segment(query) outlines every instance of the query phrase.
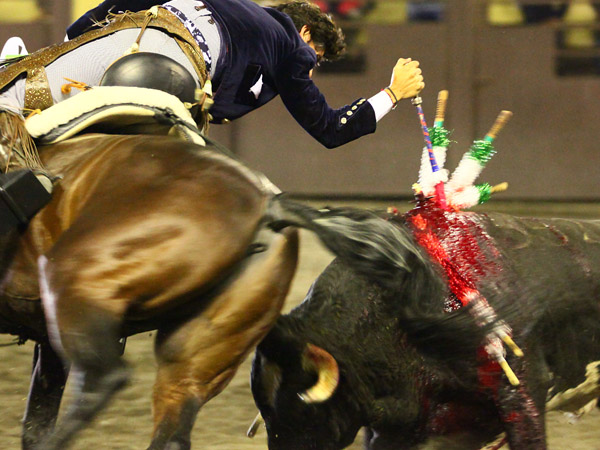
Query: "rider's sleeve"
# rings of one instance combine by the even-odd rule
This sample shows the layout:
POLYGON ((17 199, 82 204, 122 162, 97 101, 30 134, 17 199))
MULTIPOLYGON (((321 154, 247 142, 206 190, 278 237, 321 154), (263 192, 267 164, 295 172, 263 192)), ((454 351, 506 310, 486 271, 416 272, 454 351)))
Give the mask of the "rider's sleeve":
POLYGON ((373 96, 368 99, 368 101, 371 105, 375 111, 376 121, 380 120, 392 110, 394 105, 389 96, 386 92, 382 91, 373 96))
POLYGON ((164 4, 167 0, 106 0, 94 8, 84 14, 67 28, 67 38, 72 39, 88 31, 96 22, 105 20, 109 12, 117 13, 126 11, 126 10, 135 12, 145 10, 155 5, 164 4))
POLYGON ((286 107, 298 123, 312 136, 327 148, 334 148, 375 131, 377 122, 375 112, 370 102, 363 98, 357 99, 352 103, 337 109, 331 108, 311 78, 309 72, 316 62, 316 56, 309 46, 301 46, 282 63, 277 71, 276 89, 286 107))

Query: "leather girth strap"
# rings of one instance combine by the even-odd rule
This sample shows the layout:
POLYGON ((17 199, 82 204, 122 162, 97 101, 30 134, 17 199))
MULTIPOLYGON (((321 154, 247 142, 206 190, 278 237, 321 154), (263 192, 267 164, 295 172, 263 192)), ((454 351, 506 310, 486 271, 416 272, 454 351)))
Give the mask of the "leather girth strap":
MULTIPOLYGON (((126 12, 122 14, 110 16, 106 25, 83 34, 72 40, 41 49, 16 62, 11 64, 0 71, 0 89, 2 89, 24 73, 27 73, 27 85, 29 89, 29 97, 26 93, 26 109, 44 109, 52 105, 52 101, 45 75, 44 67, 51 63, 61 56, 87 43, 124 29, 141 28, 147 16, 146 11, 139 12, 126 12)), ((199 78, 202 86, 206 82, 207 76, 206 66, 200 49, 193 37, 183 24, 170 12, 162 8, 158 8, 158 15, 149 22, 148 27, 158 29, 171 35, 191 62, 199 78)))
POLYGON ((53 101, 46 72, 44 66, 39 66, 37 67, 29 68, 27 71, 25 90, 24 107, 29 110, 43 110, 53 105, 53 101))

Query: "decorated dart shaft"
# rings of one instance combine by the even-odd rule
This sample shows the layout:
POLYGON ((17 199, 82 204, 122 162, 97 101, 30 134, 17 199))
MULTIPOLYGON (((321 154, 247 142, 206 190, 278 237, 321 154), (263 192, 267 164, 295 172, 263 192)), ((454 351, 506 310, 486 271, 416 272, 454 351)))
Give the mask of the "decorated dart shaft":
POLYGON ((437 173, 433 172, 427 147, 424 146, 421 158, 418 181, 422 188, 425 195, 433 195, 436 186, 440 181, 447 182, 447 171, 443 169, 446 159, 446 152, 450 142, 448 137, 449 133, 443 126, 448 96, 448 90, 439 91, 438 97, 434 127, 428 129, 429 133, 429 138, 431 142, 436 163, 439 169, 437 173))
POLYGON ((495 153, 493 142, 502 128, 504 127, 513 114, 509 111, 502 111, 498 116, 489 131, 482 140, 478 140, 474 141, 468 152, 466 152, 459 163, 450 180, 447 187, 450 192, 455 192, 472 185, 480 174, 487 163, 495 153))
POLYGON ((490 192, 491 194, 499 192, 503 192, 507 190, 508 188, 508 184, 507 182, 503 182, 493 186, 490 190, 490 192))
POLYGON ((482 295, 477 290, 471 290, 458 297, 464 305, 469 304, 471 307, 470 312, 476 319, 480 326, 485 326, 495 322, 493 328, 486 338, 487 344, 485 348, 488 355, 497 361, 506 375, 512 385, 519 385, 519 381, 507 362, 504 357, 503 341, 518 357, 523 357, 523 352, 512 339, 510 335, 512 332, 511 328, 503 321, 498 321, 496 313, 492 307, 482 295))
POLYGON ((510 383, 514 386, 518 386, 520 383, 518 378, 510 367, 506 360, 502 357, 498 357, 498 359, 497 360, 502 369, 505 373, 510 383))
POLYGON ((439 128, 443 127, 444 122, 445 118, 445 113, 447 104, 448 96, 448 90, 443 90, 438 93, 438 98, 435 118, 434 125, 435 128, 439 128))
POLYGON ((449 132, 444 127, 445 114, 448 100, 448 90, 441 90, 438 94, 435 119, 433 127, 429 129, 430 139, 432 144, 439 168, 442 169, 444 165, 439 159, 438 152, 434 149, 437 147, 442 147, 444 152, 444 159, 445 157, 445 151, 450 142, 448 138, 449 132))
POLYGON ((498 116, 496 120, 489 131, 484 138, 484 140, 489 142, 493 142, 497 135, 510 119, 512 117, 513 113, 510 111, 503 110, 498 116))
MULTIPOLYGON (((422 99, 419 95, 413 98, 412 103, 416 108, 420 121, 428 153, 431 166, 434 173, 439 171, 440 169, 436 161, 427 125, 422 107, 422 99)), ((439 182, 435 185, 436 199, 441 208, 446 209, 447 207, 444 189, 444 182, 439 182)))
POLYGON ((486 183, 468 186, 457 192, 452 193, 451 201, 452 205, 461 209, 469 208, 478 204, 482 204, 488 201, 492 195, 492 194, 505 191, 508 187, 508 183, 504 182, 497 185, 492 186, 486 183))
POLYGON ((417 96, 412 99, 412 104, 416 107, 422 129, 423 134, 425 142, 429 155, 430 162, 433 172, 439 171, 439 167, 436 160, 433 150, 429 132, 427 125, 422 107, 422 98, 419 96, 417 96))
POLYGON ((448 90, 443 90, 438 93, 438 95, 435 119, 433 128, 429 129, 430 139, 433 149, 435 158, 439 168, 441 171, 443 169, 446 157, 446 152, 450 142, 448 137, 450 133, 443 127, 448 97, 448 90))

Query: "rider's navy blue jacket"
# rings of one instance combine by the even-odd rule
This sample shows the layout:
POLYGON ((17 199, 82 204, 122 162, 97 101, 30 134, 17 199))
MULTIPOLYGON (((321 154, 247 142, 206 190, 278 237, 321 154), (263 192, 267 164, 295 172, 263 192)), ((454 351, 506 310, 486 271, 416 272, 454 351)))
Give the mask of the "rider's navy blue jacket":
MULTIPOLYGON (((226 119, 233 120, 265 104, 279 94, 286 107, 299 124, 316 139, 328 148, 336 147, 376 130, 375 113, 370 103, 362 99, 338 109, 331 109, 308 73, 316 64, 316 54, 302 39, 288 16, 272 8, 264 8, 249 0, 203 0, 221 28, 223 37, 222 51, 213 83, 215 103, 210 111, 216 123, 226 119), (263 86, 257 99, 250 89, 262 76, 263 86)), ((111 8, 113 12, 127 10, 136 11, 143 10, 166 1, 149 0, 106 0, 97 7, 89 11, 70 26, 67 31, 69 38, 77 36, 93 25, 93 19, 102 20, 111 8)))

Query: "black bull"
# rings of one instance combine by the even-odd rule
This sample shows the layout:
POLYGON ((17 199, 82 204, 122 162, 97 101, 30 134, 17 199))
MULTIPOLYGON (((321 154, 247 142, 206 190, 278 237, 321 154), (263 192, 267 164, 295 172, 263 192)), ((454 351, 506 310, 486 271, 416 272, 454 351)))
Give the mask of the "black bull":
MULTIPOLYGON (((476 326, 467 307, 448 313, 450 294, 445 274, 426 256, 412 258, 410 271, 400 271, 392 285, 361 276, 338 257, 317 279, 303 303, 289 314, 282 317, 257 348, 252 371, 252 392, 266 424, 270 449, 293 450, 312 449, 329 450, 346 448, 354 439, 360 427, 366 427, 365 447, 372 450, 414 448, 431 438, 469 436, 458 448, 476 449, 504 431, 511 449, 546 449, 544 415, 548 399, 556 409, 577 409, 599 396, 599 387, 590 380, 598 375, 600 355, 600 221, 519 218, 498 214, 457 213, 458 221, 466 220, 482 230, 481 255, 496 266, 493 275, 481 277, 478 288, 501 317, 512 326, 514 340, 526 353, 522 359, 508 353, 506 357, 521 383, 513 387, 501 371, 486 369, 489 361, 478 356, 486 331, 476 326), (326 392, 317 402, 307 402, 305 392, 324 384, 326 392), (585 382, 588 389, 584 395, 562 396, 558 394, 585 382)), ((400 228, 407 228, 407 216, 393 218, 400 228)))

